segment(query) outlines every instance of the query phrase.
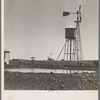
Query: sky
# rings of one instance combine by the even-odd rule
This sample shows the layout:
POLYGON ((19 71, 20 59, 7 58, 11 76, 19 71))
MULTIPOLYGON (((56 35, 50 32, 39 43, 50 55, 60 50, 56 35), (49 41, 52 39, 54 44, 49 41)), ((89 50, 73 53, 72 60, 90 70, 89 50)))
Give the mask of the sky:
POLYGON ((34 56, 36 60, 47 60, 47 57, 51 55, 49 54, 52 53, 52 58, 56 60, 65 42, 65 28, 71 26, 76 26, 74 22, 76 19, 76 15, 72 15, 64 17, 62 16, 62 12, 65 11, 75 12, 77 11, 80 4, 82 5, 82 22, 80 25, 81 37, 83 52, 84 60, 97 60, 98 58, 98 4, 99 6, 98 0, 4 0, 4 49, 9 50, 10 52, 10 59, 30 59, 30 57, 34 56))

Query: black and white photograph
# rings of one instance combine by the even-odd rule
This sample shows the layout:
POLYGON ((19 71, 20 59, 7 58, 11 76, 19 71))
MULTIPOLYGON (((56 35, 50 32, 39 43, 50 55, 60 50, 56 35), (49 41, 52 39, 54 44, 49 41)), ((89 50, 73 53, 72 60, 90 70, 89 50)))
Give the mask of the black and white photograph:
MULTIPOLYGON (((4 46, 3 50, 4 54, 4 90, 34 90, 58 91, 63 90, 67 91, 72 90, 76 91, 79 90, 94 90, 98 91, 98 38, 98 11, 99 7, 98 0, 4 0, 4 46)), ((13 99, 6 99, 9 100, 15 100, 13 99)), ((96 99, 90 99, 93 100, 98 100, 96 99)))

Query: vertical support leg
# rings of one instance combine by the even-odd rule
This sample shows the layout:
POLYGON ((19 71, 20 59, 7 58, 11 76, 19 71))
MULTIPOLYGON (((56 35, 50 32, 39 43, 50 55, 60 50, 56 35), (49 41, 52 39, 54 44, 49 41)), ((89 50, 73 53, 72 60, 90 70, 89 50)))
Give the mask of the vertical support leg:
POLYGON ((71 55, 71 47, 72 49, 71 45, 72 47, 71 42, 71 38, 70 40, 70 60, 71 62, 71 57, 72 53, 71 55))
POLYGON ((69 48, 69 39, 67 42, 67 60, 68 62, 69 54, 68 50, 69 48))
POLYGON ((67 39, 65 42, 64 50, 64 54, 63 58, 65 61, 66 49, 66 45, 67 39))
POLYGON ((73 40, 73 59, 75 62, 75 40, 73 40))

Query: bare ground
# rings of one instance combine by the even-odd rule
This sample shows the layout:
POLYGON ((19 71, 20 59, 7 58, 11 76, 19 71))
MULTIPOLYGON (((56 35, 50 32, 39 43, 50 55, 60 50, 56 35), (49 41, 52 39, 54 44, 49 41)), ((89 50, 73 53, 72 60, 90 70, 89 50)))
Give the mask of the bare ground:
POLYGON ((98 88, 98 73, 82 73, 78 74, 80 73, 68 74, 64 74, 48 73, 27 73, 13 72, 9 72, 5 71, 4 78, 4 86, 5 90, 97 90, 98 88))

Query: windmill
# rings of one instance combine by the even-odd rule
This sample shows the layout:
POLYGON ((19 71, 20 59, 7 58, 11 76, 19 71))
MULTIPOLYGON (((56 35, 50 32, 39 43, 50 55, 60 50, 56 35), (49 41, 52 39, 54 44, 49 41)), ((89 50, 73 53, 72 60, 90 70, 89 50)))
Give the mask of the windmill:
POLYGON ((76 28, 65 28, 65 40, 66 38, 65 43, 60 53, 57 58, 57 61, 62 52, 64 49, 64 55, 63 59, 66 60, 70 60, 70 61, 74 60, 79 61, 79 60, 83 60, 82 43, 81 45, 80 27, 80 22, 81 24, 82 20, 81 5, 79 5, 79 9, 75 12, 65 12, 64 10, 63 15, 63 17, 73 14, 72 15, 74 14, 77 15, 77 20, 73 22, 77 23, 76 24, 76 28))
POLYGON ((66 16, 70 15, 71 14, 77 14, 77 20, 80 24, 82 20, 82 19, 81 6, 80 4, 79 6, 79 10, 76 11, 78 12, 63 12, 63 17, 66 16))

